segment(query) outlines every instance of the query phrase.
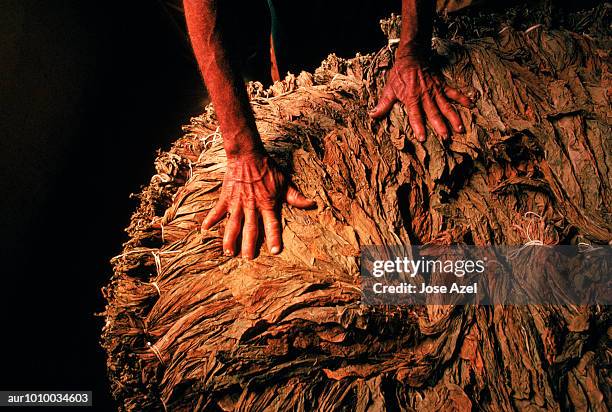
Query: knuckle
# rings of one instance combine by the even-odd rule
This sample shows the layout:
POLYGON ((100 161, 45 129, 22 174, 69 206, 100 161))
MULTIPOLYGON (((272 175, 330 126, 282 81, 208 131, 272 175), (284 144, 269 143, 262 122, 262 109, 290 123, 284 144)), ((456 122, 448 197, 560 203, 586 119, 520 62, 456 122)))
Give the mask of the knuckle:
POLYGON ((258 229, 258 225, 255 223, 251 221, 247 221, 249 222, 245 222, 244 226, 244 230, 251 232, 253 232, 257 230, 258 229))
POLYGON ((419 99, 413 97, 409 97, 409 98, 404 99, 404 105, 409 111, 412 115, 417 115, 419 112, 419 99))
POLYGON ((235 218, 237 216, 233 215, 229 218, 225 228, 225 235, 228 236, 230 235, 238 229, 239 225, 239 220, 235 218))
POLYGON ((256 202, 256 198, 255 194, 251 191, 248 192, 243 194, 243 195, 241 198, 242 203, 246 206, 245 207, 248 205, 255 204, 256 202))
POLYGON ((266 227, 266 231, 268 235, 271 239, 278 239, 280 236, 280 229, 279 225, 269 223, 266 227))
POLYGON ((272 199, 267 198, 263 199, 259 199, 257 203, 260 209, 268 211, 271 211, 275 209, 276 203, 276 199, 272 199))
POLYGON ((279 228, 280 226, 278 219, 269 219, 266 223, 266 228, 275 230, 279 228))
POLYGON ((300 195, 300 194, 295 188, 290 186, 287 190, 287 197, 291 199, 295 199, 299 197, 300 195))

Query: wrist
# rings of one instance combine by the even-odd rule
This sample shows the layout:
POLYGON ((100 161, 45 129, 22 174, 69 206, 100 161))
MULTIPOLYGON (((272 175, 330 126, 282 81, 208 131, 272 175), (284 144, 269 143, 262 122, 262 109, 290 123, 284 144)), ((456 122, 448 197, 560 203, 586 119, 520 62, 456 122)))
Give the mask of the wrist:
POLYGON ((254 152, 250 153, 242 152, 234 157, 228 157, 227 170, 227 175, 232 176, 234 180, 239 176, 242 176, 241 181, 244 182, 252 182, 260 180, 261 176, 265 171, 268 165, 270 159, 266 152, 254 152), (255 173, 244 173, 244 170, 258 171, 255 173))
POLYGON ((263 147, 257 149, 256 147, 250 148, 243 148, 232 150, 228 150, 226 147, 226 155, 229 161, 245 161, 256 160, 261 159, 267 156, 267 153, 263 147))
POLYGON ((395 55, 396 60, 401 60, 407 62, 421 63, 428 61, 431 55, 431 48, 423 45, 410 42, 411 43, 401 43, 397 49, 395 55))
POLYGON ((259 139, 251 138, 249 139, 243 138, 241 139, 232 139, 224 142, 224 148, 228 159, 232 160, 254 158, 260 158, 266 155, 265 149, 259 139))

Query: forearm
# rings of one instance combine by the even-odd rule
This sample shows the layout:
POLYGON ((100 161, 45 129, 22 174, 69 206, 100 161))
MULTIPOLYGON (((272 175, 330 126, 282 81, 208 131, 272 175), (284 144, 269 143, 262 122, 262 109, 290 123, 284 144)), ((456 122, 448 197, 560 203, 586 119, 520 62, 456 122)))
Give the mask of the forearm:
POLYGON ((224 33, 219 20, 217 0, 184 0, 184 6, 186 21, 194 52, 217 115, 223 135, 224 147, 229 158, 243 154, 249 154, 265 151, 257 130, 246 92, 245 85, 224 44, 224 33))
POLYGON ((433 18, 435 10, 435 0, 402 0, 402 24, 400 38, 400 43, 397 52, 397 56, 408 58, 421 59, 430 51, 433 26, 433 18))

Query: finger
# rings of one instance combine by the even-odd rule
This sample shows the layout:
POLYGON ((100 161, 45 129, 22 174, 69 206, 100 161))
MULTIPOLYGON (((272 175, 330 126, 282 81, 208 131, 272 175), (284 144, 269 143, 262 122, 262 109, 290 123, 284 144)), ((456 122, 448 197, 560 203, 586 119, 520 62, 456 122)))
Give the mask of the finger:
POLYGON ((445 85, 443 90, 445 95, 449 98, 465 107, 470 108, 474 107, 474 102, 468 97, 456 89, 449 86, 445 85))
POLYGON ((423 97, 422 101, 423 103, 423 109, 429 122, 438 135, 444 139, 448 137, 448 129, 437 106, 434 102, 430 95, 427 92, 423 97))
POLYGON ((275 254, 279 253, 281 249, 281 227, 279 219, 277 213, 273 210, 269 209, 267 210, 262 210, 261 212, 264 225, 267 246, 270 253, 275 254))
POLYGON ((297 189, 293 184, 289 184, 286 196, 286 200, 288 204, 299 208, 304 209, 313 207, 316 203, 311 199, 307 198, 300 192, 297 189))
POLYGON ((452 106, 441 92, 436 91, 435 96, 435 101, 438 107, 444 116, 449 122, 456 133, 460 133, 464 132, 464 127, 462 121, 460 117, 452 106))
POLYGON ((426 140, 426 131, 423 118, 422 112, 419 104, 416 101, 409 106, 405 103, 405 108, 407 108, 409 122, 414 134, 418 141, 423 142, 426 140))
POLYGON ((253 259, 255 255, 255 251, 258 233, 258 223, 256 211, 254 208, 245 208, 244 213, 244 222, 242 234, 242 241, 241 250, 242 256, 249 259, 253 259))
POLYGON ((378 102, 374 109, 368 112, 371 118, 377 119, 382 117, 388 114, 396 100, 396 97, 390 85, 387 83, 383 90, 378 102))
POLYGON ((220 198, 216 204, 209 212, 205 218, 202 223, 202 230, 207 230, 209 229, 225 217, 227 210, 227 204, 223 198, 220 198))
POLYGON ((228 256, 235 256, 235 251, 236 241, 240 233, 241 226, 243 214, 242 208, 235 208, 231 213, 225 228, 223 244, 224 253, 228 256))
POLYGON ((432 83, 427 82, 422 73, 419 73, 419 79, 421 83, 421 86, 424 91, 422 94, 422 99, 423 109, 429 122, 438 135, 444 138, 448 138, 448 129, 437 106, 433 100, 431 94, 433 90, 428 89, 427 85, 432 83))

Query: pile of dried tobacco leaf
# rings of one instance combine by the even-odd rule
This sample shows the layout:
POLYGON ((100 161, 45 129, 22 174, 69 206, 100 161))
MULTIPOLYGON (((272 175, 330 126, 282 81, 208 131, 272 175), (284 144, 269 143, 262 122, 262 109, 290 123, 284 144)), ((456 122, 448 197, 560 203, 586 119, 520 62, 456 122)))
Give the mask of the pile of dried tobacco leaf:
MULTIPOLYGON (((609 33, 589 34, 539 25, 520 31, 508 24, 489 37, 454 42, 438 39, 437 47, 452 62, 443 70, 450 83, 477 96, 477 108, 460 110, 467 132, 444 144, 432 135, 425 144, 414 144, 403 107, 396 105, 389 118, 377 123, 367 117, 392 63, 393 45, 374 54, 346 60, 331 55, 314 74, 291 75, 268 90, 255 83, 248 86, 259 129, 269 151, 291 171, 300 190, 317 201, 318 211, 283 209, 283 251, 278 257, 263 252, 253 261, 226 258, 221 249, 222 226, 201 235, 198 224, 217 199, 226 163, 219 130, 212 107, 185 128, 187 133, 156 160, 157 173, 140 195, 140 206, 133 216, 123 253, 113 260, 114 274, 104 293, 108 301, 102 342, 106 351, 113 392, 125 410, 167 409, 172 410, 470 410, 607 410, 610 394, 610 311, 600 306, 470 306, 376 307, 360 306, 358 255, 361 244, 524 244, 530 235, 547 244, 578 242, 607 243, 612 239, 612 164, 609 33), (533 218, 532 234, 521 230, 533 218)), ((597 22, 608 18, 608 7, 604 4, 584 14, 597 22)), ((397 18, 384 23, 387 32, 397 31, 397 18)))

